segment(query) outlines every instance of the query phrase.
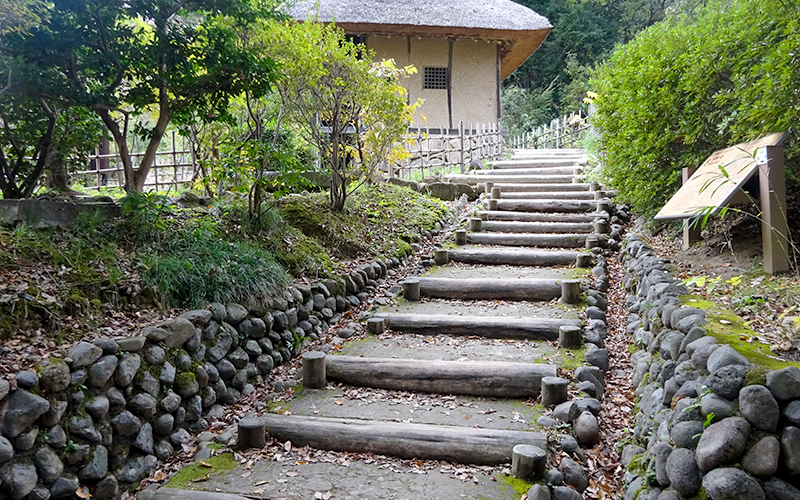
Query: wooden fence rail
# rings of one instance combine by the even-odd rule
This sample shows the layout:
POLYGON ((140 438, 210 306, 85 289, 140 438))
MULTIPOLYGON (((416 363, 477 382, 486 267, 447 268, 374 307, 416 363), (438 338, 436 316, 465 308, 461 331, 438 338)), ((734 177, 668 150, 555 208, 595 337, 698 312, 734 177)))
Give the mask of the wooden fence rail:
MULTIPOLYGON (((463 174, 469 164, 482 160, 493 160, 502 157, 504 140, 498 123, 466 125, 462 121, 457 129, 443 128, 411 128, 403 138, 403 144, 411 156, 397 163, 384 165, 381 170, 389 177, 423 180, 427 176, 442 176, 457 169, 463 174)), ((196 154, 191 144, 184 138, 178 139, 173 131, 169 149, 157 152, 155 161, 145 183, 145 190, 176 191, 188 187, 201 176, 196 154)), ((124 171, 118 153, 106 150, 108 152, 97 151, 89 156, 90 169, 75 172, 75 177, 89 190, 124 186, 124 171)), ((132 153, 131 157, 135 171, 145 153, 132 153)))
POLYGON ((549 125, 542 125, 532 130, 513 137, 509 141, 510 147, 517 149, 559 149, 580 147, 580 143, 591 128, 586 115, 581 110, 552 120, 549 125))
MULTIPOLYGON (((196 158, 192 146, 185 138, 181 137, 179 145, 175 132, 172 131, 170 149, 157 152, 155 160, 144 185, 146 190, 153 189, 157 191, 177 191, 182 187, 189 187, 197 178, 198 172, 196 158)), ((78 171, 74 175, 85 184, 85 188, 92 190, 96 189, 122 187, 124 183, 124 172, 120 157, 116 152, 101 153, 99 150, 89 156, 90 166, 88 170, 78 171)), ((134 170, 138 169, 139 162, 145 153, 131 153, 134 170)))
POLYGON ((410 157, 402 161, 387 166, 384 170, 389 177, 422 180, 427 176, 443 175, 457 169, 463 174, 468 165, 477 161, 499 159, 503 153, 503 137, 498 123, 467 125, 460 121, 458 129, 446 128, 411 128, 403 140, 406 150, 410 153, 410 157))

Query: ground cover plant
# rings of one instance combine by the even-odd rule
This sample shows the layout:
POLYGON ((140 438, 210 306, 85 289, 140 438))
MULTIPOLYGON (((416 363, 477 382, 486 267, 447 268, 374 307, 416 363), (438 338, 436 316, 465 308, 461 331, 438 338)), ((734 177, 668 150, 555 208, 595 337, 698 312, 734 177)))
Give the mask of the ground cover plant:
POLYGON ((0 331, 3 337, 37 328, 56 336, 79 334, 102 324, 111 311, 202 307, 213 301, 251 304, 270 299, 294 277, 322 278, 333 275, 352 260, 405 255, 423 230, 430 229, 449 211, 446 204, 407 189, 389 184, 377 184, 357 189, 342 212, 331 209, 325 192, 296 194, 267 202, 258 217, 249 217, 246 197, 230 195, 207 206, 179 209, 174 200, 158 194, 130 194, 121 202, 123 217, 108 221, 91 214, 79 218, 68 230, 38 229, 26 224, 0 228, 0 331))

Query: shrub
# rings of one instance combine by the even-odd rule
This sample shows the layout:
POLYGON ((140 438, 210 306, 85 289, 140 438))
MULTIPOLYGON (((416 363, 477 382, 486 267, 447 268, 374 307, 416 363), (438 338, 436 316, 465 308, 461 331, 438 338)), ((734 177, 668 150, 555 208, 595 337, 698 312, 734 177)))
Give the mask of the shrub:
MULTIPOLYGON (((601 151, 604 158, 606 183, 616 189, 622 200, 628 202, 643 215, 651 215, 673 194, 681 167, 697 166, 715 150, 777 131, 789 130, 800 118, 800 62, 796 49, 800 44, 800 4, 795 0, 744 0, 733 2, 713 0, 696 11, 654 25, 615 51, 610 60, 595 71, 592 81, 597 93, 595 123, 602 136, 601 151)), ((785 145, 790 177, 797 165, 797 155, 800 144, 796 131, 792 131, 785 145)))

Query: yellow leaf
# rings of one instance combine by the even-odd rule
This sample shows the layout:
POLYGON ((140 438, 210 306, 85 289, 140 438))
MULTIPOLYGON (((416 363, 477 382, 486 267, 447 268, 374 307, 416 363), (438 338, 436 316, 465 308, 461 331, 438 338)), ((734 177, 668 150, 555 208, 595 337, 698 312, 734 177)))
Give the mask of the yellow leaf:
POLYGON ((88 487, 81 485, 75 493, 79 498, 88 499, 86 498, 91 498, 92 496, 88 488, 88 487))

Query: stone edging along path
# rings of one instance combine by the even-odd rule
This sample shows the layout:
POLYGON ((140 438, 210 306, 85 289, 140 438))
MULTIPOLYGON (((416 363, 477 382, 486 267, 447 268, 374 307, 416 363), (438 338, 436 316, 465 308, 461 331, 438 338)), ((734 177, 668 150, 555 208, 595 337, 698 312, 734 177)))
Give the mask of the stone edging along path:
MULTIPOLYGON (((401 261, 396 258, 374 260, 335 280, 327 280, 311 285, 296 284, 270 302, 249 309, 239 304, 210 304, 207 309, 188 311, 157 326, 144 328, 138 336, 123 339, 101 338, 92 343, 80 342, 38 363, 34 370, 19 372, 12 384, 0 378, 0 498, 35 500, 71 498, 77 493, 100 499, 118 498, 121 492, 147 475, 162 460, 166 460, 209 426, 209 421, 224 416, 226 407, 259 386, 276 366, 294 359, 304 345, 297 339, 315 340, 340 320, 345 312, 367 300, 386 275, 411 261, 408 255, 401 261)), ((197 460, 210 456, 211 448, 200 449, 197 460)), ((449 223, 445 219, 438 224, 437 233, 449 223)), ((423 237, 433 238, 429 231, 423 237)))
POLYGON ((629 315, 627 330, 636 349, 632 356, 633 382, 638 400, 634 437, 642 446, 631 444, 623 449, 622 460, 626 468, 626 500, 649 499, 665 500, 701 497, 716 500, 793 500, 800 499, 800 379, 798 366, 765 367, 759 358, 750 359, 726 343, 726 338, 717 334, 719 325, 726 325, 714 313, 693 306, 686 300, 687 288, 670 274, 668 261, 657 256, 643 241, 637 231, 627 237, 621 256, 627 275, 625 279, 629 315))

